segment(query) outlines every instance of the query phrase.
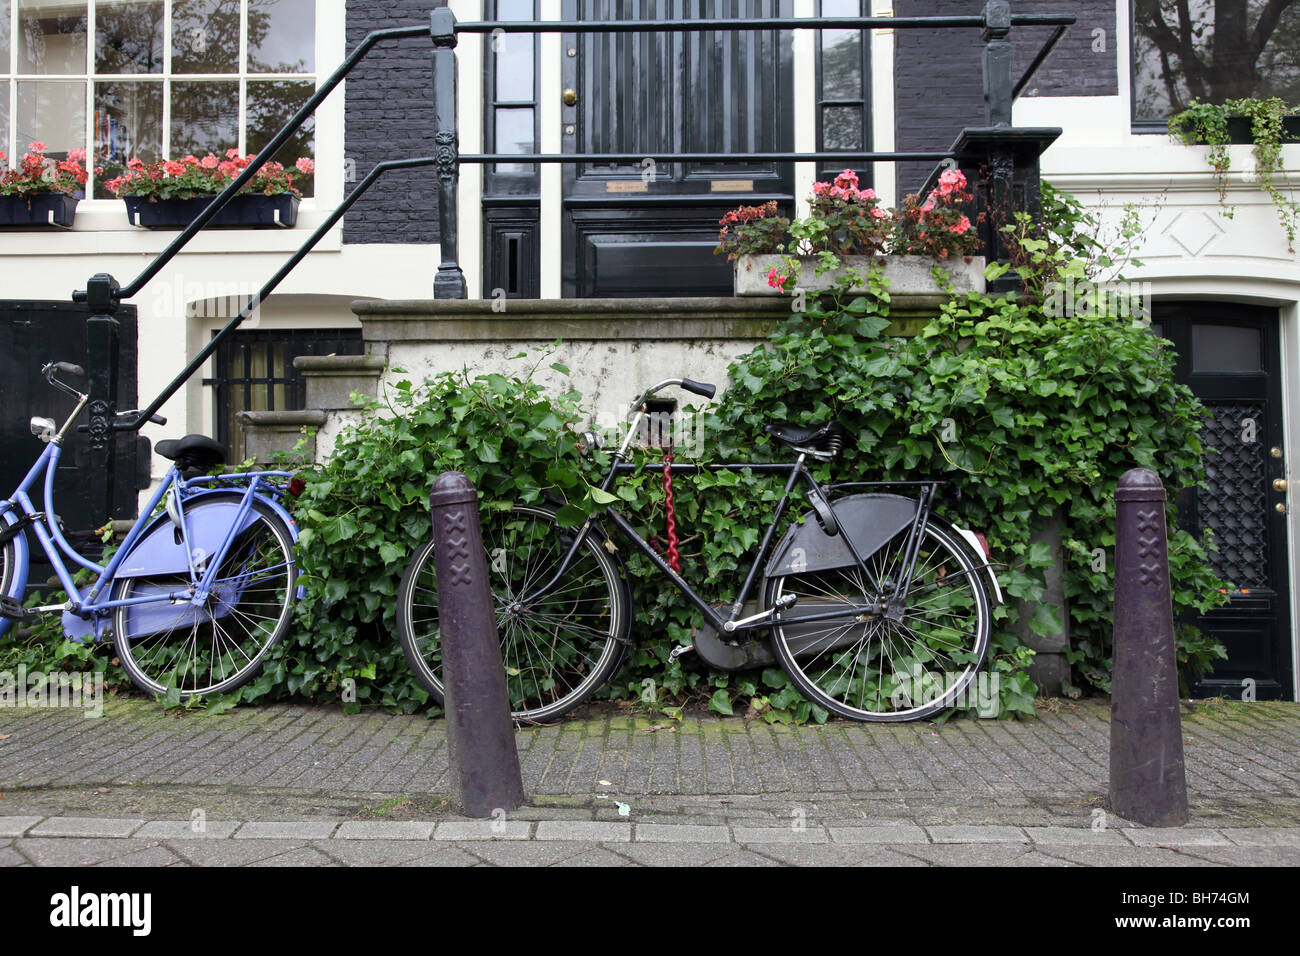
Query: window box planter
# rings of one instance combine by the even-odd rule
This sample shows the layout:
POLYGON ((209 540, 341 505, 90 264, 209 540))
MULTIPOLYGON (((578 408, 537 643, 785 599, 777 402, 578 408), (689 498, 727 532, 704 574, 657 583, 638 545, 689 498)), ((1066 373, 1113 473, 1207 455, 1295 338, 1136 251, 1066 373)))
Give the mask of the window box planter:
MULTIPOLYGON (((937 264, 950 278, 954 294, 986 292, 985 257, 960 257, 940 259, 918 256, 845 256, 839 269, 817 276, 818 259, 810 257, 800 257, 801 270, 796 286, 809 292, 825 291, 833 287, 847 269, 854 269, 865 279, 872 268, 879 268, 887 280, 891 297, 905 296, 911 305, 936 305, 948 299, 950 293, 936 282, 931 270, 937 264)), ((775 254, 739 256, 735 262, 734 288, 736 296, 789 295, 769 285, 768 276, 772 268, 780 266, 783 257, 775 254)), ((866 293, 868 289, 855 287, 850 291, 866 293)))
MULTIPOLYGON (((1226 119, 1226 126, 1230 144, 1250 144, 1254 142, 1252 127, 1252 120, 1247 116, 1231 116, 1226 119)), ((1282 135, 1281 139, 1283 143, 1295 143, 1300 142, 1300 115, 1282 117, 1282 135)))
MULTIPOLYGON (((271 196, 260 194, 242 194, 235 197, 208 225, 213 228, 240 228, 251 229, 295 226, 300 197, 285 193, 271 196)), ((123 197, 129 221, 135 226, 160 230, 184 228, 197 218, 210 203, 213 197, 201 197, 185 200, 176 199, 156 200, 141 196, 123 197)))
POLYGON ((73 225, 78 201, 77 197, 64 193, 43 193, 28 197, 13 195, 0 197, 0 228, 15 229, 28 229, 60 227, 69 229, 73 225))

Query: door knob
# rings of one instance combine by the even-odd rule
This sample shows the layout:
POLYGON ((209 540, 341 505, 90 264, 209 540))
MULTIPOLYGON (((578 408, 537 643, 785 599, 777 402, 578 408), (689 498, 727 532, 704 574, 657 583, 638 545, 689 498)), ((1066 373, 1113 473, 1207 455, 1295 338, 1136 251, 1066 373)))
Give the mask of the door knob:
POLYGON ((576 105, 578 101, 578 96, 575 90, 571 88, 563 90, 562 99, 564 105, 571 107, 576 105))
POLYGON ((1288 485, 1287 480, 1283 478, 1278 478, 1273 480, 1272 485, 1273 489, 1278 492, 1283 492, 1287 491, 1288 485))

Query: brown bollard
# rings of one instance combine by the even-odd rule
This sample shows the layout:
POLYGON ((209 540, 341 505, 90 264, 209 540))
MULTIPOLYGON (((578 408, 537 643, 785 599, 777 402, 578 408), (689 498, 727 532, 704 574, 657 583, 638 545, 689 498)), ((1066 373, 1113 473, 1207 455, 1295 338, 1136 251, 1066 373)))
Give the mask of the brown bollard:
POLYGON ((524 792, 510 709, 478 512, 477 494, 467 475, 448 471, 436 479, 430 494, 447 732, 454 803, 465 815, 478 818, 497 817, 496 811, 510 811, 524 804, 524 792))
POLYGON ((1110 725, 1110 803, 1112 811, 1125 819, 1155 827, 1182 826, 1188 816, 1173 618, 1166 539, 1165 492, 1156 473, 1139 467, 1122 475, 1117 486, 1112 705, 1110 725))

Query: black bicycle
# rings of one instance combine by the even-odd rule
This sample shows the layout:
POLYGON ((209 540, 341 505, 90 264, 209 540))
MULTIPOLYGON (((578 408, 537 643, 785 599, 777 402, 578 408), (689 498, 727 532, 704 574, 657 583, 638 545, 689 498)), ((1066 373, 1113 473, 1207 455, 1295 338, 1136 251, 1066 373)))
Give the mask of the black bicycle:
MULTIPOLYGON (((778 662, 807 699, 840 716, 869 722, 920 719, 951 707, 968 692, 985 658, 991 627, 991 602, 986 580, 998 602, 1001 595, 982 539, 936 514, 933 505, 940 481, 817 483, 805 462, 833 460, 844 446, 845 429, 834 421, 812 428, 770 423, 766 431, 797 456, 789 463, 672 464, 673 474, 732 471, 785 476, 785 486, 737 597, 723 613, 713 608, 613 506, 576 527, 561 527, 550 504, 522 504, 483 515, 483 536, 513 714, 518 721, 543 722, 561 716, 588 698, 616 673, 630 643, 633 618, 632 596, 619 547, 607 526, 642 554, 696 607, 704 621, 692 646, 675 648, 673 658, 693 649, 714 667, 734 671, 778 662), (796 484, 801 482, 809 511, 775 539, 796 484), (761 608, 745 603, 761 580, 761 608)), ((441 703, 443 697, 433 541, 416 551, 399 588, 398 623, 403 650, 421 684, 441 703)), ((648 389, 632 404, 631 423, 600 487, 608 493, 620 477, 656 467, 628 461, 628 452, 647 415, 647 401, 661 390, 674 386, 711 399, 714 385, 671 378, 648 389)))

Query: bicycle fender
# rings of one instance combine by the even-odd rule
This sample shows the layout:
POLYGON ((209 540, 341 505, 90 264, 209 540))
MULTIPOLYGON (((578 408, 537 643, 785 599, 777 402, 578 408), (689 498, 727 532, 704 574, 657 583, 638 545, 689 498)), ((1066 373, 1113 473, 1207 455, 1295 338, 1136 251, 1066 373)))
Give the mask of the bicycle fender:
POLYGON ((848 536, 864 560, 884 546, 900 532, 909 527, 915 519, 918 505, 916 500, 897 495, 881 493, 867 493, 844 497, 834 502, 834 512, 839 524, 840 535, 830 536, 823 530, 813 510, 804 515, 803 523, 790 528, 777 546, 765 570, 766 577, 831 570, 853 566, 855 561, 843 537, 848 536))
MULTIPOLYGON (((224 542, 226 535, 240 508, 240 503, 227 493, 212 507, 207 507, 192 515, 187 514, 186 522, 190 537, 189 543, 176 541, 176 528, 165 514, 160 516, 133 547, 117 570, 114 577, 125 578, 169 574, 188 574, 190 569, 189 550, 200 556, 216 553, 224 542)), ((259 499, 270 506, 284 522, 294 541, 298 536, 297 525, 282 507, 266 499, 259 499)), ((187 506, 219 492, 193 494, 186 499, 187 506)), ((251 508, 238 532, 243 532, 257 519, 251 508)))
MULTIPOLYGON (((19 600, 23 598, 30 565, 29 548, 26 535, 19 530, 11 540, 15 550, 15 564, 14 573, 6 596, 19 600)), ((10 501, 0 502, 0 507, 11 506, 0 512, 0 522, 9 528, 18 523, 19 517, 10 501)), ((0 618, 0 635, 5 634, 13 622, 6 618, 0 618)))

